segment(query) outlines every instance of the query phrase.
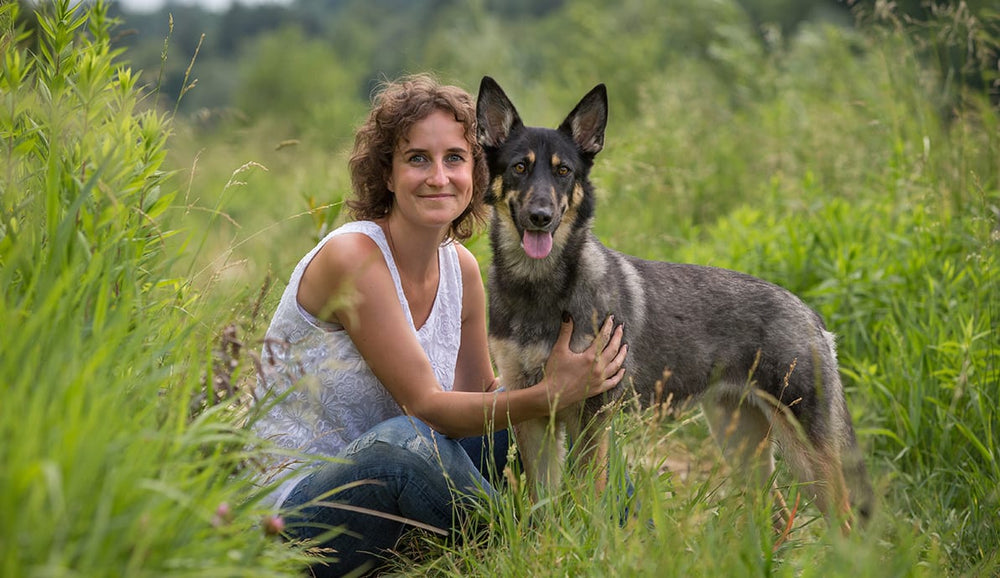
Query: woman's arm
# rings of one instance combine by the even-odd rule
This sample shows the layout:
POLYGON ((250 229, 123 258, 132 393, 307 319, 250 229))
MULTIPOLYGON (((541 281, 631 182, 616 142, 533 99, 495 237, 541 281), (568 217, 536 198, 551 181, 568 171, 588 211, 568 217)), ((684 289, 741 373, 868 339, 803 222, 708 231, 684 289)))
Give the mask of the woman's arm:
POLYGON ((478 262, 469 250, 463 246, 456 244, 461 268, 463 289, 461 331, 461 344, 458 356, 454 386, 455 391, 485 392, 494 390, 499 386, 493 368, 488 348, 487 329, 486 297, 478 262))
POLYGON ((492 392, 468 390, 492 386, 493 376, 486 347, 485 304, 480 281, 477 307, 484 312, 463 311, 463 335, 456 372, 458 391, 444 391, 437 380, 426 355, 413 334, 398 301, 394 283, 378 248, 370 239, 357 235, 343 235, 331 239, 308 266, 299 295, 301 304, 312 312, 318 311, 346 284, 344 280, 353 279, 355 296, 350 307, 335 306, 333 314, 325 316, 342 324, 372 371, 406 413, 422 420, 436 430, 452 437, 466 437, 532 418, 543 417, 553 411, 611 389, 622 379, 625 348, 621 346, 621 329, 614 330, 609 320, 591 346, 579 354, 568 349, 573 323, 565 323, 547 364, 544 380, 533 387, 512 391, 492 392), (466 317, 471 325, 465 326, 466 317))

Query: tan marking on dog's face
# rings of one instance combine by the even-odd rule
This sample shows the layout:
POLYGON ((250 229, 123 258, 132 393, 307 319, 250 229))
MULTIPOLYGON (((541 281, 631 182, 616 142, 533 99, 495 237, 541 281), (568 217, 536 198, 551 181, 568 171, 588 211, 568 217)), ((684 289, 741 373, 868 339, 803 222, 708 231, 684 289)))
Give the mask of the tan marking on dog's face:
POLYGON ((491 193, 494 199, 496 199, 495 203, 498 205, 507 201, 507 192, 503 188, 503 182, 502 178, 498 177, 491 182, 491 193))
POLYGON ((584 196, 584 191, 583 187, 580 183, 576 183, 573 189, 572 194, 572 203, 574 206, 578 206, 582 203, 584 196))
POLYGON ((491 185, 492 193, 496 200, 493 204, 492 208, 495 214, 498 218, 496 221, 503 232, 501 238, 503 242, 502 247, 503 251, 520 251, 520 239, 510 211, 509 201, 509 197, 517 192, 514 190, 505 190, 503 187, 503 179, 498 177, 494 179, 491 185))
MULTIPOLYGON (((565 196, 559 200, 559 205, 562 213, 566 212, 570 204, 579 205, 582 200, 583 190, 579 183, 575 183, 573 190, 569 196, 565 196)), ((564 165, 559 155, 554 153, 551 160, 551 164, 553 171, 557 178, 564 176, 559 173, 564 165)))
POLYGON ((553 245, 552 256, 557 257, 559 253, 565 245, 574 227, 575 222, 578 216, 578 209, 579 203, 569 201, 567 197, 561 198, 561 215, 559 227, 553 233, 553 245))
POLYGON ((516 252, 522 252, 520 247, 521 241, 519 235, 511 214, 508 203, 505 202, 494 205, 493 209, 498 217, 494 226, 498 226, 501 230, 501 245, 500 249, 505 253, 516 252))

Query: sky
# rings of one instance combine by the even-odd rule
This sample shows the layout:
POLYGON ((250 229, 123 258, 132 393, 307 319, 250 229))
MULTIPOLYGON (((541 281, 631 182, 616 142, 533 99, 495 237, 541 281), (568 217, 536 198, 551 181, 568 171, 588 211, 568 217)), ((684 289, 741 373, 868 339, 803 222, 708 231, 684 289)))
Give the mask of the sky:
MULTIPOLYGON (((116 0, 125 10, 135 12, 150 12, 158 9, 164 6, 168 0, 116 0)), ((171 0, 173 4, 195 5, 199 5, 209 10, 220 11, 227 9, 235 0, 171 0)), ((238 0, 241 4, 248 5, 274 3, 288 3, 289 0, 238 0)))

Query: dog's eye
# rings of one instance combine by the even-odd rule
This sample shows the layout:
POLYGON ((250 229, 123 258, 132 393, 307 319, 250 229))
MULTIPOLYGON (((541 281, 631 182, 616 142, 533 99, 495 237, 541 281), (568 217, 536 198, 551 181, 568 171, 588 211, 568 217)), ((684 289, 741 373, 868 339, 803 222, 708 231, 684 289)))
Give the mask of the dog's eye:
POLYGON ((565 177, 569 175, 571 171, 566 165, 561 165, 556 168, 556 174, 561 177, 565 177))
POLYGON ((513 167, 514 172, 518 174, 524 174, 526 171, 527 167, 525 163, 523 162, 517 162, 513 167))

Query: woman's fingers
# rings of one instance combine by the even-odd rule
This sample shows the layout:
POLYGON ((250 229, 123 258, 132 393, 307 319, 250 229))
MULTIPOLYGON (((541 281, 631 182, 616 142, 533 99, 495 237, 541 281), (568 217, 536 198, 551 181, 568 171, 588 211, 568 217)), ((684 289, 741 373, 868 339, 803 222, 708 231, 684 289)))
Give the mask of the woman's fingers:
POLYGON ((574 326, 573 319, 568 313, 564 313, 558 336, 547 365, 547 374, 560 377, 559 381, 563 384, 559 389, 567 386, 580 388, 576 394, 570 394, 566 399, 568 403, 575 399, 580 399, 606 392, 619 384, 625 375, 624 362, 627 356, 628 346, 624 344, 623 325, 615 325, 613 315, 607 317, 587 348, 579 354, 572 352, 570 345, 574 326), (582 398, 575 397, 582 394, 582 398))
POLYGON ((624 362, 627 355, 628 348, 627 344, 623 344, 623 325, 615 325, 613 316, 609 315, 602 326, 600 331, 593 341, 591 348, 599 348, 592 351, 594 355, 594 368, 600 381, 598 389, 590 393, 594 394, 602 393, 615 387, 624 377, 624 362))
POLYGON ((618 385, 624 377, 625 373, 625 368, 621 367, 612 377, 605 381, 606 387, 606 391, 612 389, 618 385))
POLYGON ((623 324, 619 324, 615 328, 613 333, 603 350, 602 355, 608 356, 609 360, 613 358, 622 347, 623 333, 623 324))
POLYGON ((556 343, 553 349, 561 348, 568 349, 573 330, 573 321, 571 315, 567 312, 562 312, 562 321, 556 343))
POLYGON ((624 371, 624 362, 627 355, 628 348, 628 344, 621 344, 621 337, 622 333, 620 325, 615 338, 619 342, 613 346, 609 345, 605 352, 610 351, 615 355, 605 366, 604 376, 611 376, 624 371))
POLYGON ((615 328, 614 323, 614 316, 609 314, 605 320, 598 334, 592 343, 592 347, 596 348, 596 351, 604 351, 610 342, 613 332, 615 328))

